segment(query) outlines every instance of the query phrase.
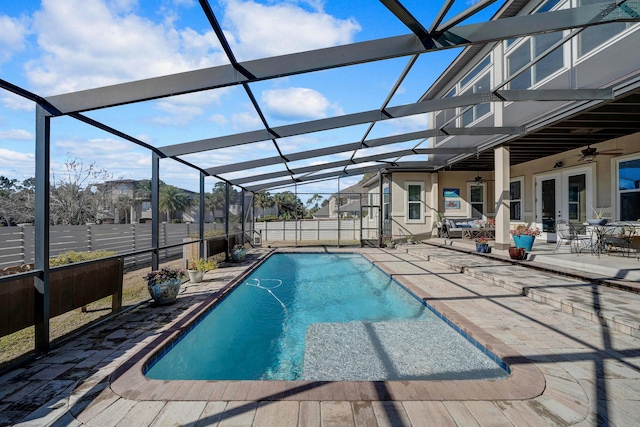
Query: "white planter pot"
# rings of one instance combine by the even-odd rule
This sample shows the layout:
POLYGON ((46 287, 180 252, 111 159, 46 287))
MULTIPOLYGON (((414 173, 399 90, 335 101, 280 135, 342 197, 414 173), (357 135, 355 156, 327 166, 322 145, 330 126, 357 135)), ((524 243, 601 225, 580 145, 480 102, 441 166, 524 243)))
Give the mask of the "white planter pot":
POLYGON ((198 283, 202 282, 205 271, 193 270, 188 270, 189 278, 190 278, 190 282, 194 283, 198 283))

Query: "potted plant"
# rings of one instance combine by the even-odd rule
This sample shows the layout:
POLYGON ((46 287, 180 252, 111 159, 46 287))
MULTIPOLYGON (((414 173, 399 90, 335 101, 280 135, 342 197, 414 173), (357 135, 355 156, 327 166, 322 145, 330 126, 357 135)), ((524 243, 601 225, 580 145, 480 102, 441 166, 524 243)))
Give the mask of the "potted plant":
POLYGON ((526 252, 525 248, 521 248, 513 246, 508 248, 510 258, 516 260, 524 260, 526 257, 526 252))
POLYGON ((217 268, 217 264, 215 262, 202 258, 197 259, 189 261, 187 266, 188 270, 187 271, 191 282, 198 283, 202 282, 204 274, 208 271, 213 270, 217 268))
POLYGON ((530 252, 532 248, 536 236, 539 236, 541 233, 538 228, 528 228, 521 225, 515 229, 509 231, 512 236, 516 247, 520 248, 524 248, 526 252, 530 252))
POLYGON ((605 212, 610 208, 606 207, 603 208, 603 207, 596 209, 592 207, 592 211, 594 212, 594 216, 591 218, 587 219, 587 222, 591 225, 602 225, 606 224, 607 220, 604 216, 605 212))
POLYGON ((407 244, 414 244, 414 236, 412 235, 408 235, 406 239, 407 240, 407 244))
POLYGON ((241 262, 244 258, 246 254, 246 251, 242 245, 238 244, 236 245, 235 245, 232 251, 232 256, 233 260, 237 262, 241 262))
POLYGON ((477 238, 476 237, 475 243, 476 241, 476 252, 481 253, 488 253, 489 249, 489 245, 488 243, 489 241, 487 237, 482 236, 477 238))
POLYGON ((157 304, 162 305, 171 303, 175 301, 183 278, 185 277, 184 270, 164 267, 159 270, 155 270, 148 273, 143 277, 148 283, 148 290, 150 295, 157 304))

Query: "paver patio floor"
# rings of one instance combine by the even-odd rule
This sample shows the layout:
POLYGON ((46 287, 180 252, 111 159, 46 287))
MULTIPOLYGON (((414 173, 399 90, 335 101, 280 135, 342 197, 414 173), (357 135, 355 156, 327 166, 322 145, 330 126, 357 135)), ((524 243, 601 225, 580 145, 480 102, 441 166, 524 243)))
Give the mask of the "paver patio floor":
MULTIPOLYGON (((609 328, 604 313, 619 317, 617 305, 622 305, 628 318, 623 323, 633 325, 640 310, 640 295, 603 287, 594 287, 577 280, 515 266, 493 265, 493 261, 469 254, 449 253, 444 249, 417 245, 412 254, 397 250, 363 249, 342 251, 362 253, 489 348, 510 362, 515 378, 505 381, 433 382, 432 387, 420 381, 367 383, 317 382, 293 389, 284 382, 254 381, 155 382, 136 374, 136 366, 163 340, 180 328, 218 291, 249 267, 250 263, 209 272, 202 284, 184 284, 178 303, 164 308, 145 303, 97 326, 54 350, 50 354, 0 376, 0 425, 42 425, 151 426, 184 425, 255 426, 312 426, 535 425, 600 425, 623 426, 640 425, 640 339, 633 336, 633 328, 609 328), (570 312, 574 304, 594 313, 588 317, 570 312), (466 267, 464 273, 451 269, 457 265, 466 267), (552 297, 542 298, 548 289, 552 297)), ((265 256, 267 250, 255 250, 254 255, 265 256)))

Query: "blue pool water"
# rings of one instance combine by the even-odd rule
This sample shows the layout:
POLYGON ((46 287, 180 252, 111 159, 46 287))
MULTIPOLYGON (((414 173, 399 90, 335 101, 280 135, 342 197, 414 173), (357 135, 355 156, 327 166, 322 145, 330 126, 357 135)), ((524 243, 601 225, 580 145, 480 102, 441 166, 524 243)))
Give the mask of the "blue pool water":
MULTIPOLYGON (((442 332, 432 332, 434 327, 441 329, 448 335, 442 339, 448 342, 459 341, 465 348, 456 352, 479 352, 486 369, 493 370, 496 364, 436 316, 428 307, 368 261, 358 254, 275 254, 268 259, 147 370, 147 377, 157 379, 198 379, 221 380, 260 379, 289 380, 314 379, 327 369, 330 379, 370 379, 350 374, 345 378, 333 371, 349 364, 342 353, 348 350, 358 355, 370 351, 360 345, 373 333, 378 348, 389 347, 388 354, 408 343, 393 342, 404 334, 413 334, 406 341, 420 343, 418 335, 423 334, 425 340, 432 340, 442 332), (360 332, 365 334, 365 338, 356 338, 360 332)), ((429 364, 425 378, 434 375, 434 364, 449 365, 449 356, 444 356, 444 361, 429 364)), ((498 376, 506 376, 504 370, 498 368, 498 376)), ((472 366, 471 370, 477 372, 479 368, 472 366)))

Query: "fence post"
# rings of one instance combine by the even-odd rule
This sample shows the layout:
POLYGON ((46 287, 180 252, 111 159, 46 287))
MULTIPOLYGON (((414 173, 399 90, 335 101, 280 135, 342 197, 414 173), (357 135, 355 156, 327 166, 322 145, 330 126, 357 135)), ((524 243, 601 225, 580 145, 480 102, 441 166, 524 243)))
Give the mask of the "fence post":
POLYGON ((21 226, 21 254, 21 261, 22 265, 27 264, 26 259, 26 243, 25 228, 27 228, 23 225, 24 226, 21 226))
POLYGON ((89 224, 87 226, 87 242, 88 250, 91 251, 93 250, 93 238, 94 240, 93 233, 93 228, 92 230, 93 225, 89 224))
MULTIPOLYGON (((132 246, 134 253, 136 250, 136 246, 137 248, 136 241, 136 236, 135 223, 132 222, 130 225, 131 225, 130 230, 131 230, 132 246)), ((135 260, 134 263, 135 265, 135 260)))

